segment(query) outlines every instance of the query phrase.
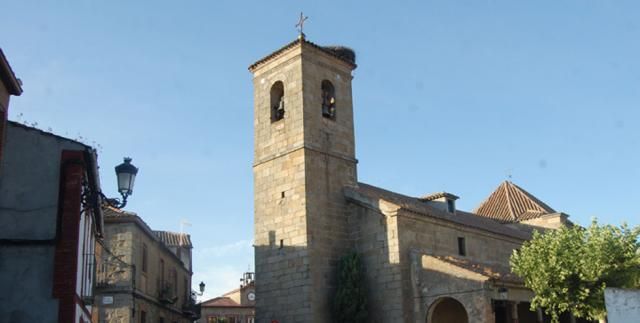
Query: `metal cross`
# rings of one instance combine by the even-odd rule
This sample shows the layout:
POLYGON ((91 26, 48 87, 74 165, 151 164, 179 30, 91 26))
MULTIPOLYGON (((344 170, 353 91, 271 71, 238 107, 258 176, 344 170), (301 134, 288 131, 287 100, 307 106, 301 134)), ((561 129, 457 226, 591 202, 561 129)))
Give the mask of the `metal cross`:
POLYGON ((300 15, 298 23, 295 26, 298 30, 300 34, 300 35, 304 36, 303 30, 304 24, 304 22, 309 18, 305 16, 304 17, 303 12, 301 12, 300 15))

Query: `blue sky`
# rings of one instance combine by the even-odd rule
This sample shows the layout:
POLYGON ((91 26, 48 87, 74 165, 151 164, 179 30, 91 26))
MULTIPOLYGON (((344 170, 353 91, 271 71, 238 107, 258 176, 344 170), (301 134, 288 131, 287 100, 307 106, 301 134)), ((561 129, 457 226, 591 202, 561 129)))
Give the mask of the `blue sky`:
POLYGON ((0 44, 24 86, 24 95, 12 100, 9 117, 99 147, 103 191, 116 196, 114 168, 126 154, 141 170, 127 209, 138 213, 155 229, 179 231, 181 218, 194 224, 187 228, 194 243, 195 283, 205 279, 210 297, 237 286, 241 273, 253 265, 252 132, 252 83, 248 65, 296 38, 295 23, 301 9, 309 18, 305 30, 308 39, 321 45, 338 44, 353 47, 359 56, 353 86, 359 180, 414 196, 445 190, 461 196, 457 207, 472 210, 511 173, 513 181, 581 225, 596 215, 601 222, 639 224, 640 151, 640 4, 636 1, 432 1, 380 2, 312 1, 22 1, 3 2, 0 44))

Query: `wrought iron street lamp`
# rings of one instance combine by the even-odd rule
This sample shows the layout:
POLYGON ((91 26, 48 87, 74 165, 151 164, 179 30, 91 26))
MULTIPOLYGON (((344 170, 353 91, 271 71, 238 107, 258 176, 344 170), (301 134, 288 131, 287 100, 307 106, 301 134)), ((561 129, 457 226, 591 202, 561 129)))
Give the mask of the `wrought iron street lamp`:
POLYGON ((201 281, 201 282, 199 285, 200 294, 199 292, 198 296, 202 296, 205 290, 205 283, 201 281))
POLYGON ((138 172, 138 168, 131 164, 132 159, 126 156, 123 163, 115 167, 115 171, 117 176, 118 190, 122 197, 122 201, 114 198, 107 198, 101 191, 100 193, 104 201, 110 206, 116 208, 122 208, 126 205, 128 196, 132 195, 135 179, 138 172))

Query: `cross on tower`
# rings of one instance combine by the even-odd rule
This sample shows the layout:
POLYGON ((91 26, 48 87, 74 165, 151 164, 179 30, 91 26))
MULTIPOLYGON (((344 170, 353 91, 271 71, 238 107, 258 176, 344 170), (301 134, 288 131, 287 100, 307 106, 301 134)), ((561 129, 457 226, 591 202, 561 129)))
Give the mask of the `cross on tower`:
POLYGON ((304 38, 305 36, 303 32, 304 22, 309 18, 303 15, 303 13, 301 11, 299 19, 296 25, 294 26, 298 28, 300 38, 304 38))

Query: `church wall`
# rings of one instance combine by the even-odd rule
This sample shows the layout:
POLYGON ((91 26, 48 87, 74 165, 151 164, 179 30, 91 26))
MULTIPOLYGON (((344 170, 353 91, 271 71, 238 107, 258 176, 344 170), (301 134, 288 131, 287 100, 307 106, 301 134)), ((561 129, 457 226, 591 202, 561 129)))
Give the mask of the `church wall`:
POLYGON ((522 224, 529 225, 534 227, 538 227, 544 229, 558 229, 565 226, 569 223, 567 216, 561 213, 556 213, 548 215, 520 222, 522 224))
MULTIPOLYGON (((412 276, 411 260, 411 252, 417 250, 428 255, 452 256, 470 259, 476 262, 495 264, 508 267, 510 256, 513 250, 521 245, 522 241, 515 239, 470 228, 410 213, 404 212, 398 216, 398 227, 400 246, 400 256, 402 283, 402 288, 405 293, 403 299, 403 307, 408 309, 415 308, 414 296, 411 291, 415 288, 412 276), (466 256, 459 256, 458 251, 458 237, 464 237, 466 248, 466 256)), ((404 314, 405 322, 421 321, 425 317, 414 317, 417 310, 406 310, 404 314)), ((426 304, 422 303, 420 312, 424 313, 426 304)))
POLYGON ((351 80, 350 69, 338 60, 304 43, 302 53, 305 143, 306 202, 307 212, 308 243, 313 291, 311 297, 314 322, 331 322, 331 301, 335 291, 338 260, 353 246, 349 245, 346 203, 342 190, 345 185, 355 185, 355 170, 353 120, 351 102, 351 80), (336 119, 322 117, 322 80, 328 80, 334 85, 336 101, 336 119))
POLYGON ((302 92, 302 65, 300 59, 301 51, 293 48, 290 52, 270 62, 255 72, 253 80, 254 88, 254 166, 268 160, 282 155, 302 147, 304 138, 303 127, 303 111, 299 107, 303 105, 302 92), (284 100, 285 114, 284 119, 271 123, 271 97, 270 89, 278 80, 284 84, 284 100))
POLYGON ((311 314, 311 284, 307 242, 305 158, 303 143, 302 77, 302 71, 299 48, 294 48, 282 56, 271 61, 254 72, 254 126, 255 144, 254 169, 255 255, 256 277, 256 321, 260 323, 275 320, 282 322, 299 322, 311 314), (283 119, 272 123, 271 118, 271 86, 278 81, 283 82, 285 114, 283 119))
POLYGON ((351 95, 351 66, 301 40, 253 70, 254 76, 255 151, 254 170, 256 269, 256 304, 257 322, 327 322, 331 321, 331 300, 335 288, 336 266, 340 257, 350 248, 347 231, 346 201, 342 195, 342 187, 356 183, 351 95), (335 89, 336 118, 325 118, 322 114, 322 83, 325 79, 330 81, 335 89), (282 81, 284 92, 284 118, 278 119, 273 117, 272 85, 282 81))
POLYGON ((388 217, 374 210, 353 204, 350 207, 349 226, 352 230, 351 236, 354 241, 355 248, 362 258, 365 275, 365 282, 368 293, 369 322, 375 323, 382 322, 398 322, 403 315, 403 306, 402 301, 403 295, 401 282, 400 257, 397 235, 397 217, 388 217))
POLYGON ((471 279, 465 279, 465 277, 456 277, 447 272, 442 272, 422 267, 420 273, 420 287, 424 292, 421 293, 419 299, 422 305, 416 312, 414 320, 405 320, 405 322, 418 322, 423 323, 428 316, 433 313, 434 307, 443 297, 450 297, 461 303, 464 307, 470 323, 494 323, 494 318, 492 309, 491 298, 492 294, 485 289, 485 282, 471 279))
MULTIPOLYGON (((305 146, 355 162, 355 147, 352 100, 351 75, 351 67, 347 67, 344 63, 313 48, 306 46, 303 52, 304 100, 305 112, 304 116, 305 132, 304 140, 305 146), (322 116, 322 95, 321 86, 323 79, 331 82, 335 89, 335 99, 336 115, 335 119, 329 119, 322 116)), ((353 178, 345 178, 347 182, 353 178)), ((354 176, 349 174, 343 174, 348 176, 354 176)))

